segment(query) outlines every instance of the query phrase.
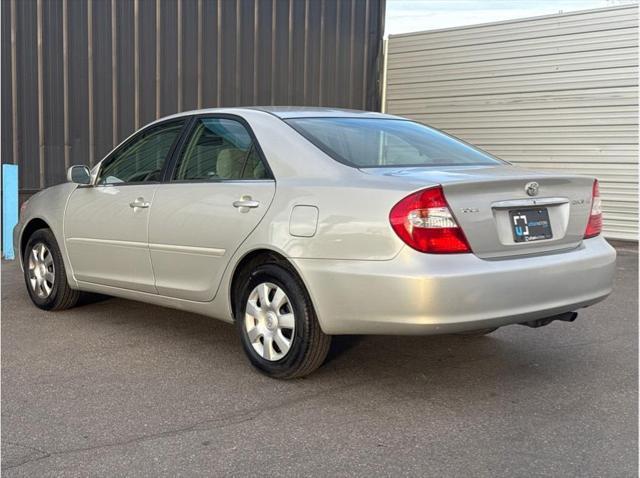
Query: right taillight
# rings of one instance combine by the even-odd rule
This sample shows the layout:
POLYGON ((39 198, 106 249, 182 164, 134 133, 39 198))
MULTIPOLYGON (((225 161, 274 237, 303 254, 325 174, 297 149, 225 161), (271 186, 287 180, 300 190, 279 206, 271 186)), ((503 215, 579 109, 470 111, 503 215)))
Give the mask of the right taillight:
POLYGON ((404 198, 393 207, 390 213, 389 218, 392 227, 398 236, 409 246, 421 252, 438 254, 465 253, 471 252, 467 239, 453 216, 445 198, 441 185, 419 191, 404 198))
POLYGON ((602 230, 602 207, 601 198, 600 198, 598 181, 596 179, 593 184, 593 188, 591 208, 589 220, 585 232, 584 239, 594 237, 600 234, 602 230))

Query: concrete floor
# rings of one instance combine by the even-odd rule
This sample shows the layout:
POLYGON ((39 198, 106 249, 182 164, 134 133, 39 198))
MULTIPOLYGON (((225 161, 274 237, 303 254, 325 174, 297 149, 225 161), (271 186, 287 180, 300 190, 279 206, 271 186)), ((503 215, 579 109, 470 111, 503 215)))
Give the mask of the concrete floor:
POLYGON ((321 476, 637 476, 638 251, 628 246, 620 251, 615 293, 603 303, 583 311, 575 323, 554 323, 539 330, 510 325, 485 338, 442 337, 344 337, 337 340, 329 362, 309 378, 287 382, 271 380, 253 371, 245 360, 233 327, 200 316, 112 298, 59 313, 44 313, 30 304, 16 263, 2 264, 2 476, 295 476, 308 475, 321 476))

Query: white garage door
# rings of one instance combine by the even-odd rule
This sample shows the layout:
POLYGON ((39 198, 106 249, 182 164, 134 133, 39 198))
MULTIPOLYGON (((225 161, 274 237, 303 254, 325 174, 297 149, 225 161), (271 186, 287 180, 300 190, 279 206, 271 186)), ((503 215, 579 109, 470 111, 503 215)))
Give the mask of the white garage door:
POLYGON ((412 118, 444 130, 518 165, 531 168, 572 172, 596 176, 600 181, 604 204, 605 236, 612 238, 638 240, 638 6, 624 6, 449 29, 390 36, 387 47, 384 96, 387 112, 412 118))

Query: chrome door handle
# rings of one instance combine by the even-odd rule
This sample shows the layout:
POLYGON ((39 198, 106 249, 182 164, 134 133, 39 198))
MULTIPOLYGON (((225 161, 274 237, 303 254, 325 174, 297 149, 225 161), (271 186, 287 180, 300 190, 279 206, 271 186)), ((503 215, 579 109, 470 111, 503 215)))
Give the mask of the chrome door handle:
POLYGON ((233 206, 237 208, 257 208, 260 204, 258 201, 252 200, 250 196, 243 196, 240 200, 236 201, 233 202, 233 206))
POLYGON ((150 207, 150 203, 145 201, 144 198, 140 197, 134 201, 129 204, 131 208, 148 208, 150 207))

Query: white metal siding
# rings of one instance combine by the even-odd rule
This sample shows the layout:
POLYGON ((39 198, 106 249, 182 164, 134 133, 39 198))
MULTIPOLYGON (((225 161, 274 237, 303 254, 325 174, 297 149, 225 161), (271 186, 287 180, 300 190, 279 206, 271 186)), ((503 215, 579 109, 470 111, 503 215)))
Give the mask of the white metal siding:
POLYGON ((605 236, 612 238, 638 240, 638 6, 625 6, 441 30, 389 36, 385 88, 386 112, 412 118, 444 130, 513 163, 536 169, 571 172, 596 176, 600 180, 604 206, 605 236))

